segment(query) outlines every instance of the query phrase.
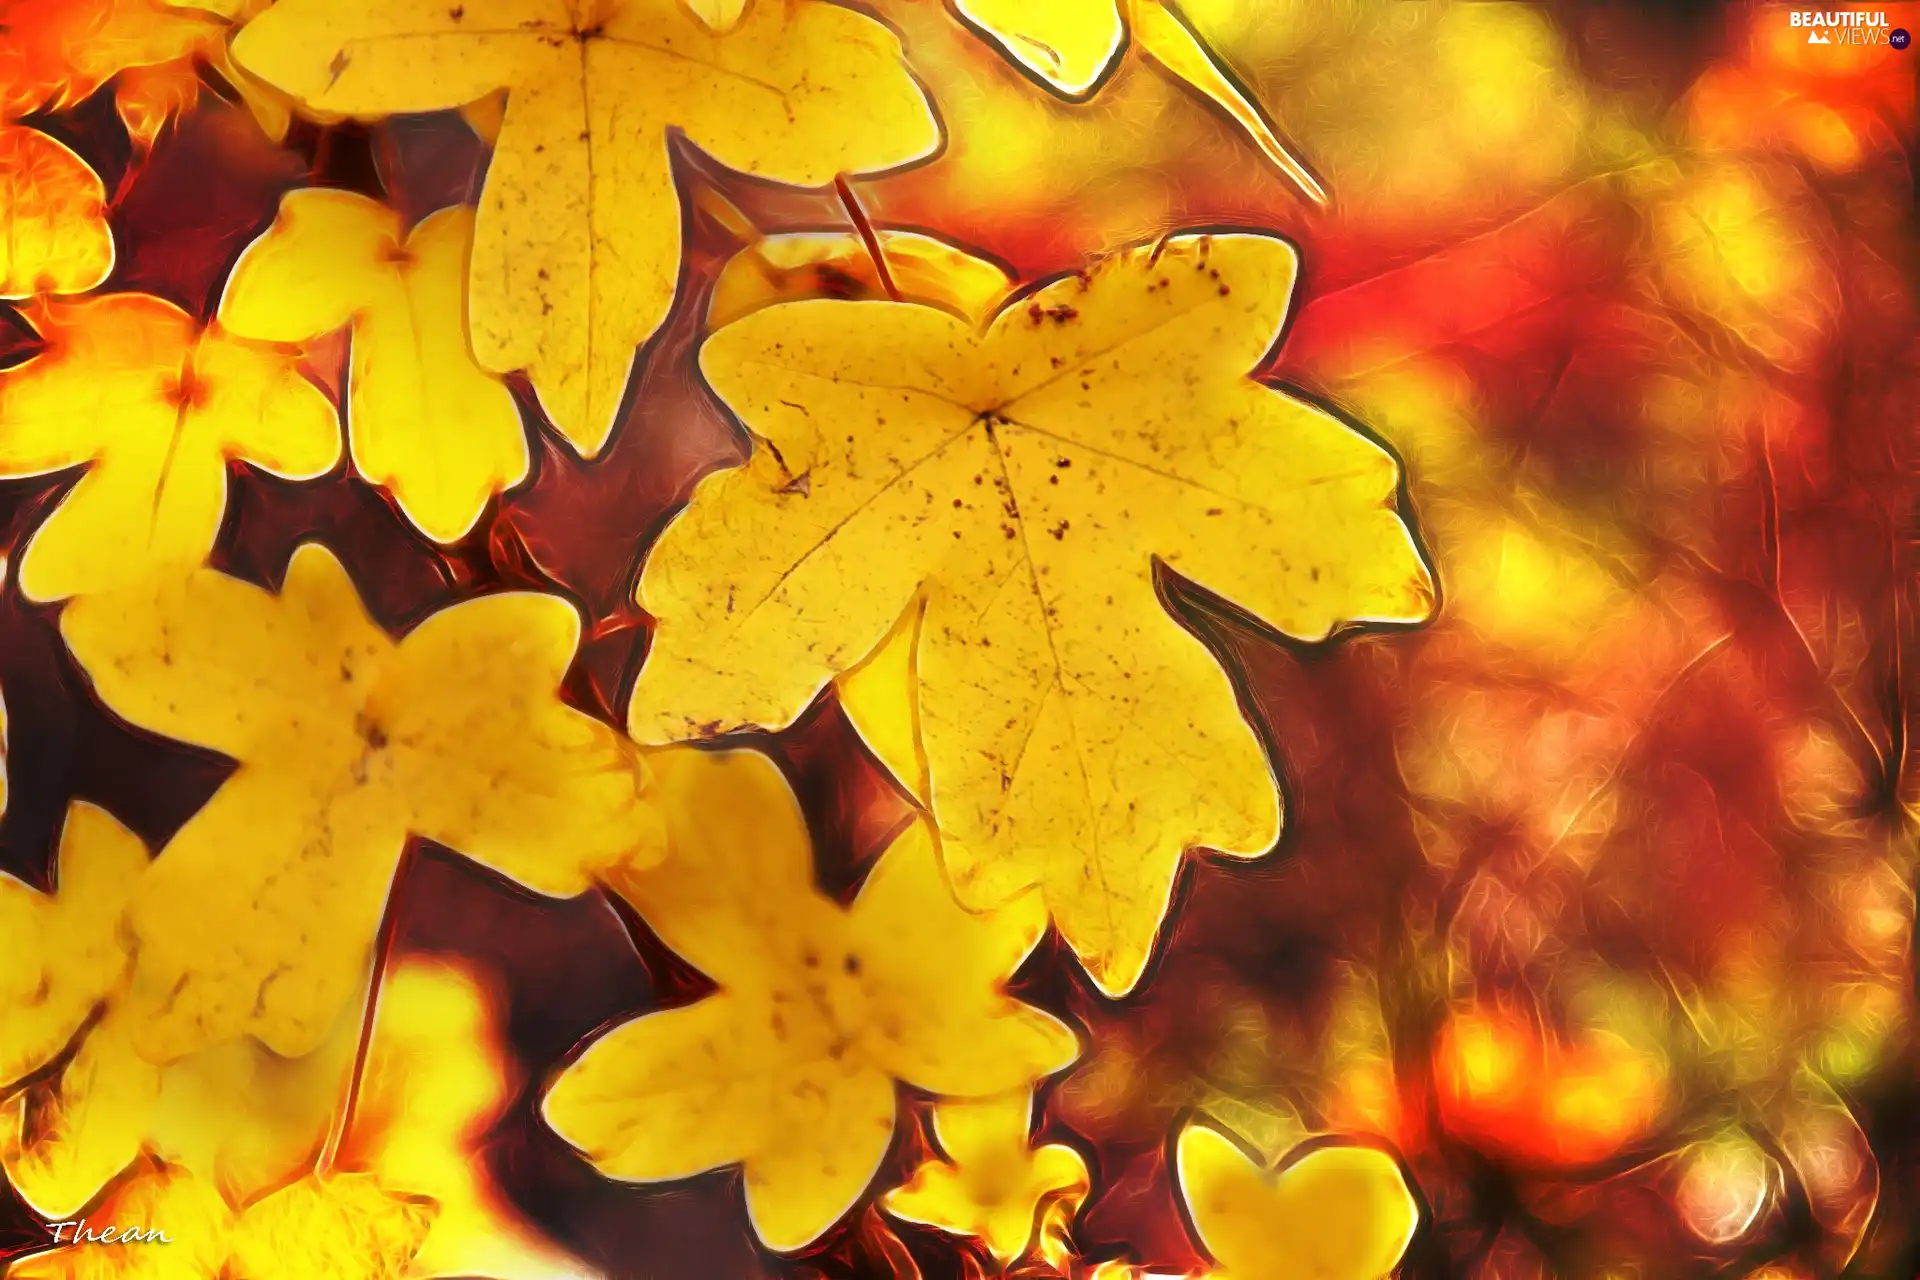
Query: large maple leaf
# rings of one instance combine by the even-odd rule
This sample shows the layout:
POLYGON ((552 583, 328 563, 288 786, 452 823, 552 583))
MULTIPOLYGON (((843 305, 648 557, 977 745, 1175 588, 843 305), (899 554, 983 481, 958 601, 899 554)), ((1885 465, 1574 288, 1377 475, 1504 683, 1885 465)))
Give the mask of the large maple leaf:
POLYGON ((390 489, 398 506, 417 527, 439 542, 453 542, 469 532, 490 498, 525 477, 530 458, 519 410, 504 382, 477 367, 467 339, 463 289, 474 215, 463 206, 439 210, 407 232, 398 213, 354 192, 311 189, 286 195, 274 225, 245 251, 230 277, 219 307, 220 320, 231 332, 266 341, 303 344, 352 324, 348 427, 354 465, 370 482, 390 489))
POLYGON ((160 1063, 246 1032, 288 1057, 311 1051, 360 983, 395 868, 409 832, 439 841, 539 892, 566 896, 586 889, 588 869, 613 855, 643 860, 654 847, 640 764, 614 731, 559 702, 556 688, 577 647, 581 620, 572 606, 556 597, 510 592, 461 603, 433 615, 397 643, 369 619, 345 571, 328 551, 310 543, 295 551, 279 595, 210 570, 72 602, 61 617, 62 633, 105 704, 139 726, 232 756, 241 767, 160 853, 129 916, 141 948, 131 994, 140 1051, 160 1063))
POLYGON ((758 1236, 774 1249, 794 1250, 815 1240, 863 1194, 895 1133, 897 1080, 943 1095, 980 1097, 1027 1086, 1074 1060, 1078 1044, 1069 1028, 1006 994, 1002 985, 1039 938, 1037 912, 975 917, 961 910, 942 880, 926 823, 916 820, 883 852, 852 905, 844 908, 816 888, 807 830, 793 792, 772 762, 755 752, 684 752, 655 756, 673 844, 658 868, 611 873, 609 886, 635 906, 666 944, 717 982, 720 991, 690 1005, 644 1016, 600 1036, 556 1081, 543 1103, 546 1119, 608 1175, 637 1181, 680 1178, 734 1163, 742 1164, 749 1212, 758 1236))
POLYGON ((714 32, 676 0, 283 0, 244 28, 233 48, 240 64, 315 109, 367 115, 458 107, 505 87, 509 99, 482 195, 470 272, 469 312, 476 355, 494 371, 527 370, 550 418, 585 455, 598 451, 610 433, 637 346, 656 331, 670 306, 680 271, 680 214, 666 138, 672 127, 727 166, 774 180, 819 186, 842 173, 883 170, 926 156, 938 142, 937 126, 891 32, 867 16, 818 0, 757 4, 726 32, 714 32))
POLYGON ((144 294, 115 294, 72 302, 48 302, 34 318, 46 347, 26 362, 0 375, 0 475, 32 475, 90 463, 89 470, 35 534, 20 564, 20 589, 32 599, 49 600, 122 586, 164 567, 191 569, 212 549, 225 510, 229 461, 243 461, 288 479, 323 475, 339 459, 340 431, 336 412, 319 389, 303 379, 293 354, 235 338, 215 326, 204 330, 175 305, 144 294))
POLYGON ((1415 622, 1430 613, 1434 587, 1394 503, 1399 470, 1390 454, 1331 415, 1247 377, 1276 340, 1294 283, 1296 258, 1285 241, 1254 234, 1187 235, 1131 251, 1009 303, 982 331, 941 310, 909 304, 815 300, 767 307, 714 334, 701 351, 704 373, 757 439, 747 466, 708 477, 650 554, 638 599, 660 622, 630 705, 630 730, 643 741, 671 741, 747 724, 788 725, 831 678, 863 661, 907 613, 922 609, 916 664, 929 799, 957 890, 972 904, 995 902, 1039 882, 1055 922, 1105 991, 1125 992, 1138 980, 1167 904, 1179 853, 1191 845, 1256 856, 1273 845, 1280 815, 1274 777, 1223 670, 1163 605, 1155 564, 1160 561, 1288 633, 1314 639, 1356 620, 1415 622))

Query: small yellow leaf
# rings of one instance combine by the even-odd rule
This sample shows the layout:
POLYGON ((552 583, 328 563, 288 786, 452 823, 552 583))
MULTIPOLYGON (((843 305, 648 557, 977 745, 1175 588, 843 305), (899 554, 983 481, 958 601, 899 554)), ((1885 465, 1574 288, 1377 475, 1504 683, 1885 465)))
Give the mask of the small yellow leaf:
POLYGON ((159 854, 130 913, 141 954, 132 989, 141 1052, 161 1063, 241 1033, 255 1034, 278 1054, 297 1056, 313 1050, 361 981, 393 873, 408 833, 434 839, 544 894, 582 892, 591 866, 615 857, 645 859, 658 841, 642 791, 645 770, 623 738, 559 700, 556 688, 577 647, 581 620, 573 606, 555 597, 513 592, 465 602, 436 613, 396 644, 369 619, 345 571, 328 551, 311 544, 296 549, 279 595, 209 570, 71 603, 60 619, 63 636, 106 705, 138 726, 227 754, 241 766, 159 854))
POLYGON ((0 875, 0 1091, 58 1056, 98 1006, 123 982, 129 953, 121 929, 122 915, 150 861, 142 842, 102 809, 77 801, 69 810, 59 843, 55 896, 47 896, 9 876, 0 875))
MULTIPOLYGON (((851 232, 804 232, 765 236, 730 259, 715 281, 709 300, 708 327, 716 330, 770 304, 820 297, 879 299, 889 296, 870 251, 860 236, 851 232)), ((1007 294, 1013 282, 1004 268, 970 254, 945 241, 921 233, 880 229, 876 234, 893 285, 901 299, 939 307, 984 322, 1007 294)))
POLYGON ((105 282, 115 262, 114 244, 106 216, 106 193, 102 181, 77 154, 52 137, 30 128, 0 125, 0 205, 4 205, 7 233, 0 241, 0 297, 19 299, 43 293, 82 293, 105 282))
POLYGON ((1094 93, 1121 55, 1127 35, 1117 0, 953 0, 957 13, 1016 63, 1063 97, 1078 98, 1094 93))
POLYGON ((19 568, 22 592, 42 602, 122 586, 165 568, 190 569, 210 551, 225 510, 228 460, 241 460, 286 478, 311 478, 329 470, 339 458, 339 426, 333 407, 300 373, 292 355, 233 338, 216 327, 203 331, 173 304, 141 294, 116 294, 74 302, 50 302, 35 321, 47 347, 0 378, 0 475, 33 475, 91 463, 87 473, 34 534, 19 568))
POLYGON ((609 886, 637 908, 667 944, 714 979, 721 990, 691 1005, 645 1016, 601 1036, 553 1085, 544 1102, 546 1120, 609 1176, 641 1181, 682 1178, 731 1163, 743 1165, 749 1213, 758 1236, 774 1250, 800 1249, 829 1228, 866 1190, 895 1129, 897 1080, 943 1095, 978 1097, 1024 1087, 1073 1061, 1078 1046, 1070 1029, 1007 995, 1002 984, 1038 939, 1038 928, 1009 928, 959 909, 939 871, 929 829, 916 821, 882 854, 851 908, 842 908, 814 887, 808 835, 795 798, 774 764, 754 752, 678 752, 653 756, 672 835, 669 857, 654 870, 615 869, 609 886))
POLYGON ((1159 561, 1291 635, 1316 640, 1355 620, 1417 622, 1433 608, 1433 582, 1395 505, 1399 470, 1392 455, 1328 413, 1249 378, 1279 335, 1295 279, 1294 250, 1276 237, 1186 235, 1134 250, 1009 302, 983 331, 933 308, 889 302, 798 301, 763 308, 712 335, 700 353, 704 374, 756 439, 747 465, 706 477, 648 556, 637 599, 659 623, 629 707, 629 729, 642 742, 671 742, 746 725, 787 726, 829 682, 873 654, 910 608, 924 608, 917 656, 919 729, 944 860, 969 905, 990 906, 1040 884, 1053 919, 1104 991, 1121 994, 1138 981, 1165 911, 1181 852, 1198 845, 1247 856, 1265 852, 1277 836, 1279 799, 1270 768, 1222 669, 1159 599, 1159 561))
POLYGON ((928 155, 938 145, 937 125, 888 28, 849 9, 816 0, 753 4, 728 31, 713 31, 680 0, 608 0, 578 7, 545 0, 476 0, 281 0, 242 30, 233 47, 239 64, 313 108, 362 115, 462 107, 505 87, 508 102, 483 189, 469 278, 469 324, 478 360, 496 373, 526 369, 549 416, 585 456, 596 454, 609 437, 638 346, 659 329, 675 293, 680 271, 680 211, 665 138, 672 127, 727 167, 779 181, 821 186, 839 175, 888 169, 928 155))
POLYGON ((313 189, 286 195, 274 225, 242 254, 230 277, 219 310, 220 323, 233 333, 270 342, 303 344, 351 323, 352 337, 348 424, 353 461, 361 475, 392 492, 401 510, 428 536, 445 544, 469 533, 489 499, 526 476, 530 456, 519 411, 504 382, 478 367, 466 336, 463 290, 473 224, 473 211, 460 206, 439 211, 404 233, 397 213, 355 192, 313 189))
POLYGON ((1328 1280, 1385 1280, 1399 1263, 1419 1223, 1419 1210, 1396 1161, 1384 1152, 1365 1146, 1321 1146, 1286 1164, 1276 1175, 1255 1161, 1231 1139, 1205 1124, 1191 1123, 1179 1134, 1176 1157, 1179 1190, 1201 1242, 1219 1265, 1214 1280, 1295 1280, 1306 1275, 1328 1280))
POLYGON ((981 1239, 1004 1265, 1024 1255, 1032 1244, 1043 1201, 1064 1197, 1079 1202, 1090 1186, 1086 1163, 1073 1148, 1055 1143, 1035 1148, 1030 1145, 1032 1094, 1022 1091, 979 1101, 951 1101, 938 1104, 934 1112, 934 1131, 949 1161, 930 1160, 916 1169, 908 1183, 887 1193, 882 1204, 896 1217, 981 1239))

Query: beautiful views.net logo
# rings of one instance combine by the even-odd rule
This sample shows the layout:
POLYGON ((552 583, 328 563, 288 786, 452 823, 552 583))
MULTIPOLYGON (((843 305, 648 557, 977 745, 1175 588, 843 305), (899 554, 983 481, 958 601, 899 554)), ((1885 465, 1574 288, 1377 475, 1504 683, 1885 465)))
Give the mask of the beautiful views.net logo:
POLYGON ((1807 44, 1829 44, 1882 45, 1890 43, 1891 26, 1884 11, 1797 11, 1790 12, 1790 26, 1808 29, 1807 44))

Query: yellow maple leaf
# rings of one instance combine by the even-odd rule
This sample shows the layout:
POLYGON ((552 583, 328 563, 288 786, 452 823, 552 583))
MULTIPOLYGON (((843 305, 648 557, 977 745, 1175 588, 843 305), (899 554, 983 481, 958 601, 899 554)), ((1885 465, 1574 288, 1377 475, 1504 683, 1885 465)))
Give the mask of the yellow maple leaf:
POLYGON ((930 1160, 917 1167, 907 1184, 887 1192, 882 1202, 888 1213, 906 1220, 981 1239, 1004 1265, 1028 1253, 1044 1201, 1063 1198, 1078 1202, 1090 1187, 1087 1165, 1076 1150, 1058 1143, 1033 1148, 1029 1138, 1032 1108, 1032 1093, 1021 1091, 990 1099, 942 1102, 934 1109, 934 1131, 948 1161, 930 1160))
POLYGON ((1385 1280, 1399 1263, 1419 1223, 1419 1209, 1394 1158, 1372 1147, 1333 1145, 1314 1147, 1273 1173, 1232 1139, 1204 1123, 1189 1123, 1178 1136, 1176 1159, 1178 1188, 1199 1239, 1217 1263, 1214 1280, 1293 1280, 1304 1275, 1329 1280, 1385 1280))
POLYGON ((59 141, 34 129, 0 124, 0 205, 6 209, 7 234, 0 242, 0 298, 19 299, 42 293, 82 293, 105 282, 114 265, 114 244, 106 216, 106 192, 102 182, 85 161, 59 141))
POLYGON ((54 895, 44 894, 12 877, 0 873, 0 1091, 46 1064, 62 1051, 102 1001, 122 983, 130 957, 120 927, 123 911, 150 859, 142 842, 101 808, 77 801, 69 810, 59 841, 54 895))
POLYGON ((600 1036, 554 1083, 543 1104, 547 1121, 611 1177, 645 1181, 681 1178, 734 1163, 743 1166, 749 1216, 759 1237, 777 1251, 803 1247, 829 1228, 863 1194, 895 1132, 897 1080, 943 1095, 977 1098, 1021 1087, 1072 1062, 1078 1046, 1070 1029, 1007 995, 1002 984, 1039 938, 1037 923, 1014 926, 961 911, 940 874, 929 828, 916 820, 883 852, 851 907, 844 908, 817 890, 804 820, 789 786, 772 762, 757 753, 680 751, 654 756, 671 839, 669 857, 654 870, 616 869, 609 886, 637 908, 665 943, 717 982, 720 991, 691 1005, 643 1016, 600 1036))
POLYGON ((756 437, 749 463, 705 478, 649 555, 637 597, 659 623, 629 708, 630 731, 642 742, 673 741, 742 725, 784 726, 917 609, 919 730, 945 859, 964 900, 985 906, 1039 883, 1054 920, 1103 990, 1123 993, 1137 982, 1165 911, 1180 852, 1192 845, 1257 856, 1275 841, 1280 805, 1268 763, 1218 663, 1161 604, 1158 560, 1289 634, 1314 640, 1353 620, 1420 621, 1432 610, 1433 583, 1394 504, 1399 472, 1392 455, 1329 414, 1247 377, 1278 337, 1297 265, 1286 242, 1257 234, 1185 235, 1125 253, 1010 302, 982 331, 934 308, 883 302, 804 301, 764 308, 711 336, 700 353, 705 376, 756 437))
POLYGON ((1269 159, 1313 201, 1324 206, 1328 196, 1317 180, 1279 139, 1264 110, 1173 4, 1160 0, 953 0, 953 6, 964 22, 1047 89, 1075 102, 1095 95, 1116 68, 1131 36, 1145 54, 1227 113, 1269 159))
POLYGON ((474 214, 464 206, 440 210, 407 232, 397 212, 354 192, 315 189, 292 192, 283 199, 275 224, 243 253, 228 281, 218 312, 221 323, 233 333, 265 341, 302 344, 352 324, 348 425, 353 464, 369 481, 390 490, 402 512, 427 535, 444 544, 468 533, 491 497, 525 478, 530 460, 519 410, 504 382, 477 366, 467 340, 463 292, 474 214))
POLYGON ((644 857, 654 845, 640 763, 618 734, 557 700, 557 686, 577 647, 581 621, 573 606, 555 597, 511 592, 457 604, 430 617, 397 643, 369 619, 343 567, 321 546, 297 548, 279 595, 210 570, 72 602, 61 617, 62 635, 108 707, 143 728, 230 755, 241 767, 159 854, 129 915, 141 949, 130 998, 137 1007, 136 1038, 144 1055, 160 1063, 245 1032, 287 1057, 312 1051, 361 980, 395 867, 409 832, 441 842, 541 893, 583 892, 591 865, 610 856, 644 857))
POLYGON ((779 181, 819 186, 840 174, 882 170, 924 157, 938 145, 937 125, 888 28, 849 9, 816 0, 753 4, 732 28, 717 33, 677 0, 470 0, 282 0, 243 29, 232 48, 241 65, 313 108, 362 115, 459 107, 506 87, 507 106, 482 193, 469 279, 469 323, 478 360, 496 373, 526 369, 550 418, 586 456, 598 452, 610 433, 636 351, 665 319, 680 274, 680 211, 666 144, 670 127, 731 168, 779 181))
POLYGON ((325 473, 339 458, 340 434, 336 411, 321 392, 301 376, 293 354, 237 339, 215 326, 204 330, 174 304, 139 293, 46 304, 35 318, 45 349, 0 377, 0 475, 33 475, 86 464, 90 469, 35 533, 19 566, 21 590, 42 602, 120 586, 164 568, 188 569, 201 562, 213 545, 225 509, 228 461, 237 459, 286 478, 310 478, 325 473))

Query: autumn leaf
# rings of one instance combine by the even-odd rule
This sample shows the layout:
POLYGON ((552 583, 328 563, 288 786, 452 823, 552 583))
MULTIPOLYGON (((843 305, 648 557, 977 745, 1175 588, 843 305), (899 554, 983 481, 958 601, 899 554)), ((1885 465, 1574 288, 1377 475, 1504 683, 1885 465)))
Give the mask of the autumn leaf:
POLYGON ((240 768, 160 853, 130 914, 141 956, 132 991, 140 1051, 159 1063, 245 1032, 287 1057, 311 1051, 360 982, 397 861, 409 833, 438 841, 539 892, 563 896, 584 890, 589 866, 615 855, 643 859, 653 846, 641 766, 613 731, 559 702, 555 690, 579 643, 580 618, 572 606, 554 597, 512 592, 459 603, 430 617, 397 643, 369 619, 345 571, 327 550, 308 543, 295 551, 279 595, 210 570, 72 603, 61 617, 62 634, 107 706, 141 727, 232 756, 240 768))
POLYGON ((1217 1280, 1286 1280, 1309 1275, 1331 1280, 1385 1280, 1398 1265, 1419 1223, 1419 1210, 1393 1157, 1366 1146, 1315 1146, 1274 1173, 1246 1153, 1234 1140, 1204 1123, 1189 1123, 1179 1134, 1176 1155, 1178 1185, 1196 1233, 1219 1267, 1210 1274, 1217 1280))
POLYGON ((60 835, 54 895, 45 894, 9 876, 0 875, 0 1091, 58 1056, 99 1004, 123 981, 130 957, 119 927, 122 913, 149 860, 143 844, 101 808, 77 801, 70 809, 60 835))
POLYGON ((724 165, 775 181, 820 186, 840 174, 884 170, 928 155, 938 143, 937 126, 891 32, 870 18, 819 0, 753 5, 730 30, 713 31, 677 0, 603 0, 575 7, 546 0, 493 0, 450 6, 437 0, 282 0, 242 30, 233 47, 240 64, 313 108, 364 116, 459 107, 506 87, 509 100, 481 198, 469 277, 469 319, 479 363, 498 373, 526 369, 551 420, 588 457, 607 441, 638 345, 659 329, 674 295, 680 268, 680 211, 669 158, 667 131, 676 129, 724 165))
POLYGON ((1006 995, 1002 984, 1040 936, 1037 923, 972 916, 958 908, 939 871, 930 830, 917 820, 881 855, 851 907, 843 908, 815 887, 807 831, 792 791, 771 761, 753 752, 680 752, 654 756, 671 838, 669 856, 656 870, 615 869, 608 885, 637 908, 666 944, 718 983, 719 992, 689 1005, 644 1016, 605 1033, 562 1073, 543 1101, 546 1120, 608 1176, 638 1181, 675 1180, 734 1163, 743 1166, 748 1211, 758 1237, 777 1251, 801 1248, 828 1229, 865 1191, 890 1144, 896 1123, 896 1081, 948 1096, 979 1097, 1023 1087, 1071 1062, 1078 1048, 1071 1030, 1006 995))
POLYGON ((367 480, 390 490, 403 513, 436 542, 454 542, 470 531, 490 498, 525 478, 530 458, 518 408, 505 384, 476 365, 466 338, 463 290, 474 215, 466 207, 443 208, 406 233, 398 213, 354 192, 313 189, 287 194, 274 225, 244 252, 229 278, 219 309, 219 321, 232 333, 271 342, 302 344, 352 324, 352 349, 347 420, 354 466, 367 480))
POLYGON ((1038 4, 1027 0, 953 0, 954 9, 964 22, 1050 91, 1075 102, 1095 95, 1118 64, 1131 36, 1146 53, 1189 87, 1224 110, 1270 160, 1317 205, 1328 202, 1323 187, 1278 138, 1264 111, 1175 7, 1164 0, 1057 0, 1038 4))
POLYGON ((1056 1143, 1033 1148, 1029 1138, 1033 1097, 1024 1091, 990 1099, 942 1102, 934 1109, 934 1131, 948 1161, 929 1160, 918 1167, 907 1184, 887 1192, 882 1202, 888 1213, 906 1220, 981 1239, 1004 1265, 1028 1252, 1044 1201, 1063 1197, 1078 1201, 1090 1186, 1085 1161, 1073 1148, 1056 1143))
POLYGON ((225 509, 228 461, 237 460, 287 478, 311 478, 330 470, 339 456, 339 425, 332 405, 299 371, 294 355, 231 337, 216 326, 203 330, 173 304, 141 294, 119 294, 46 305, 35 321, 45 344, 43 351, 0 376, 0 475, 34 475, 87 464, 90 469, 35 533, 19 566, 21 591, 42 602, 121 586, 166 567, 188 569, 200 563, 213 545, 225 509))
POLYGON ((1398 470, 1391 455, 1331 415, 1246 377, 1277 338, 1295 277, 1294 250, 1277 238, 1189 235, 1130 251, 1008 304, 982 332, 931 307, 820 300, 765 307, 715 334, 701 350, 702 371, 757 439, 747 466, 707 477, 649 555, 637 598, 659 623, 630 705, 629 728, 641 742, 675 741, 741 725, 788 725, 832 677, 859 664, 910 610, 924 610, 915 664, 932 807, 957 890, 977 906, 1040 884, 1056 924, 1106 992, 1125 992, 1138 980, 1165 910, 1180 852, 1195 845, 1257 856, 1276 839, 1279 801, 1269 765, 1218 664, 1161 603, 1157 561, 1292 635, 1315 640, 1355 620, 1417 622, 1432 609, 1433 584, 1394 505, 1398 470))
POLYGON ((0 241, 0 297, 19 299, 42 293, 82 293, 99 286, 110 275, 114 262, 114 244, 106 216, 106 191, 100 179, 79 156, 57 140, 31 128, 0 125, 0 204, 4 204, 7 233, 0 241))

